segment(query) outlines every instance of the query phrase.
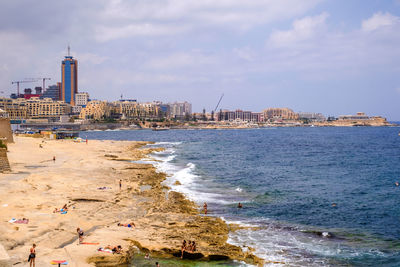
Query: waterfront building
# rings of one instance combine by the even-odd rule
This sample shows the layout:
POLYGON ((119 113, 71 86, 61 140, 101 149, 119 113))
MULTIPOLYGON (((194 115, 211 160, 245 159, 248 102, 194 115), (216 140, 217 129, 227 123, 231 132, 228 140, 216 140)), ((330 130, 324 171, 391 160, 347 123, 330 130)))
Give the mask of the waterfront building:
POLYGON ((61 100, 73 106, 75 105, 75 95, 78 91, 78 76, 77 78, 78 72, 77 67, 78 63, 77 60, 70 56, 70 49, 68 45, 68 56, 65 56, 65 59, 62 61, 61 70, 62 81, 61 100))
POLYGON ((173 118, 182 119, 187 116, 190 116, 192 113, 192 105, 191 103, 184 101, 186 102, 181 102, 169 103, 169 112, 170 112, 169 116, 173 118))
POLYGON ((7 112, 0 108, 0 118, 8 118, 9 116, 7 112))
POLYGON ((58 101, 62 99, 62 95, 61 90, 62 88, 61 83, 57 83, 56 85, 50 85, 47 89, 42 95, 41 98, 50 98, 54 101, 58 101))
POLYGON ((299 114, 288 108, 268 108, 263 111, 264 116, 265 120, 272 120, 276 119, 281 120, 298 120, 299 116, 299 114))
POLYGON ((28 118, 28 116, 26 108, 25 103, 21 103, 18 101, 8 98, 0 98, 0 108, 6 112, 8 113, 8 117, 12 120, 20 120, 28 118))
POLYGON ((123 100, 112 102, 113 106, 114 113, 118 113, 122 118, 127 119, 137 118, 141 119, 152 118, 157 118, 160 114, 160 109, 157 103, 139 103, 135 101, 123 100))
POLYGON ((106 101, 92 100, 81 110, 80 115, 79 114, 80 119, 89 119, 100 120, 109 117, 111 113, 111 108, 109 104, 106 101))
POLYGON ((75 106, 72 106, 72 114, 77 115, 79 115, 81 113, 83 106, 78 106, 79 105, 75 106))
POLYGON ((315 121, 320 122, 325 121, 327 120, 325 116, 323 114, 319 113, 301 112, 299 112, 299 119, 306 119, 310 121, 315 121))
POLYGON ((224 121, 235 122, 233 121, 240 122, 261 122, 263 121, 263 117, 261 113, 256 113, 249 111, 244 111, 239 109, 234 111, 224 110, 219 110, 221 111, 217 113, 217 117, 216 115, 218 121, 224 121))
POLYGON ((357 114, 355 115, 343 115, 339 116, 338 120, 366 120, 370 119, 370 117, 364 114, 366 113, 362 112, 357 112, 357 114))
POLYGON ((49 98, 41 99, 38 97, 33 97, 27 100, 20 100, 21 104, 25 104, 27 112, 28 118, 36 119, 43 118, 58 118, 62 115, 65 115, 71 113, 71 106, 63 101, 54 101, 49 98))
POLYGON ((41 99, 38 97, 32 97, 29 99, 19 98, 14 100, 4 98, 0 99, 0 107, 8 113, 11 120, 22 120, 26 119, 47 118, 57 118, 61 115, 69 114, 71 111, 70 105, 65 103, 61 101, 54 101, 49 98, 41 99))
POLYGON ((76 100, 75 102, 76 106, 80 106, 85 107, 87 104, 89 100, 89 94, 86 92, 80 92, 75 95, 75 100, 76 100))

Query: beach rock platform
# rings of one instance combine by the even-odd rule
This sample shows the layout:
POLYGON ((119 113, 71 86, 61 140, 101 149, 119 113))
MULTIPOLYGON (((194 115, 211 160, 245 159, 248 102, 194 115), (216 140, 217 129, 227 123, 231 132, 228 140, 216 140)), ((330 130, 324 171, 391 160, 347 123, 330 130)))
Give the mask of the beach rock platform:
POLYGON ((184 258, 204 261, 229 259, 242 261, 261 266, 263 261, 248 250, 244 251, 239 247, 227 243, 229 233, 233 228, 218 217, 199 215, 199 207, 180 193, 172 191, 161 183, 166 179, 165 173, 158 173, 151 164, 131 163, 147 157, 156 149, 145 147, 146 142, 111 141, 91 140, 87 143, 75 143, 70 140, 46 140, 38 138, 16 137, 14 143, 9 145, 9 159, 12 173, 0 174, 0 242, 9 255, 12 266, 25 266, 29 250, 34 242, 37 246, 36 266, 48 266, 52 260, 67 260, 70 266, 128 266, 136 252, 149 253, 151 257, 180 259, 182 240, 194 240, 197 245, 197 251, 193 253, 184 252, 184 258), (122 254, 112 254, 98 248, 121 245, 123 249, 122 254), (17 224, 8 222, 12 219, 29 218, 29 224, 17 224), (55 208, 61 208, 66 203, 68 207, 67 214, 53 213, 55 208), (84 231, 84 244, 79 244, 77 232, 78 227, 84 231), (118 223, 135 225, 135 227, 118 226, 118 223), (122 183, 121 190, 119 184, 120 179, 122 183))

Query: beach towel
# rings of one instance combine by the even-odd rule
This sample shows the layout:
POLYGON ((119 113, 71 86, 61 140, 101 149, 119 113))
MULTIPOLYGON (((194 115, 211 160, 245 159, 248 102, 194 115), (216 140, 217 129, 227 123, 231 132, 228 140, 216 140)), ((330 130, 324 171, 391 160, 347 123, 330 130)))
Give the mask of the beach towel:
POLYGON ((88 245, 98 245, 101 243, 94 243, 86 242, 82 242, 79 244, 88 245))
POLYGON ((13 218, 7 222, 19 224, 28 224, 29 220, 30 219, 21 220, 23 219, 18 219, 18 220, 14 218, 13 218))
POLYGON ((60 213, 62 214, 67 214, 67 211, 63 211, 63 212, 60 213))
POLYGON ((68 262, 65 260, 52 260, 50 263, 53 265, 60 265, 58 266, 63 265, 68 265, 68 262))
POLYGON ((112 253, 114 252, 110 249, 105 249, 100 247, 98 250, 98 251, 108 253, 112 253))
POLYGON ((29 219, 24 220, 18 219, 20 220, 17 220, 13 223, 20 224, 28 224, 29 220, 29 219))

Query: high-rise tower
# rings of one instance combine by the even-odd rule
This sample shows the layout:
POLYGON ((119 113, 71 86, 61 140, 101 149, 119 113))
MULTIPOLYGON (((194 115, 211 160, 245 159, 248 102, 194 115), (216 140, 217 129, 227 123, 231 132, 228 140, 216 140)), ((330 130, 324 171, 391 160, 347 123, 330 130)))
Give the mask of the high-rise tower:
POLYGON ((68 54, 62 62, 61 68, 62 82, 61 96, 61 100, 74 106, 75 104, 75 95, 78 91, 77 68, 77 64, 78 64, 77 60, 70 56, 70 48, 68 45, 68 54))

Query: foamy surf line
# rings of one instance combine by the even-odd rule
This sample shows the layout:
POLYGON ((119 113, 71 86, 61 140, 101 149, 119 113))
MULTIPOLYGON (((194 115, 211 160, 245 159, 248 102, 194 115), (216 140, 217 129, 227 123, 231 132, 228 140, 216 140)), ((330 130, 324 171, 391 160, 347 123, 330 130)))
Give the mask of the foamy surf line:
MULTIPOLYGON (((150 156, 153 160, 153 162, 148 161, 145 163, 152 163, 158 172, 166 173, 167 179, 162 183, 172 189, 170 190, 182 193, 189 199, 200 205, 204 202, 225 205, 234 204, 235 202, 222 199, 220 194, 201 191, 202 185, 200 179, 201 178, 196 172, 196 166, 194 163, 190 162, 184 165, 177 164, 174 160, 176 157, 176 151, 183 142, 157 142, 157 143, 146 145, 150 147, 162 147, 166 150, 153 152, 150 156)), ((236 189, 237 192, 242 189, 236 189)))

